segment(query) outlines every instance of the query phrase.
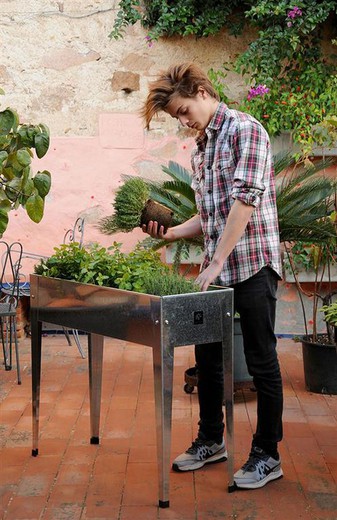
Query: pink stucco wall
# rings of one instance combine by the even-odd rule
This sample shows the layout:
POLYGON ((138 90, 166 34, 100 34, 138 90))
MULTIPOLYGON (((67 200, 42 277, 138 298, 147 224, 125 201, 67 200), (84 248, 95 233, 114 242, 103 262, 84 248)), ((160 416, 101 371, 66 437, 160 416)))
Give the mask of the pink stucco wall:
MULTIPOLYGON (((10 213, 10 221, 3 238, 10 242, 17 240, 21 242, 25 251, 40 255, 51 255, 54 247, 62 243, 65 232, 70 228, 79 216, 85 217, 84 243, 96 241, 107 247, 114 240, 122 242, 124 251, 132 249, 136 243, 144 238, 144 234, 139 229, 129 233, 116 234, 112 237, 101 234, 95 226, 99 218, 112 213, 112 205, 115 191, 121 183, 121 174, 145 175, 151 177, 162 176, 161 165, 172 159, 189 168, 190 150, 193 144, 193 138, 181 139, 174 135, 153 137, 143 130, 141 121, 135 114, 102 114, 100 118, 99 135, 92 137, 52 137, 49 150, 44 158, 34 160, 33 171, 46 169, 52 173, 52 188, 46 200, 44 217, 38 225, 32 222, 22 208, 10 213)), ((29 272, 32 262, 25 260, 23 264, 23 272, 29 272)))

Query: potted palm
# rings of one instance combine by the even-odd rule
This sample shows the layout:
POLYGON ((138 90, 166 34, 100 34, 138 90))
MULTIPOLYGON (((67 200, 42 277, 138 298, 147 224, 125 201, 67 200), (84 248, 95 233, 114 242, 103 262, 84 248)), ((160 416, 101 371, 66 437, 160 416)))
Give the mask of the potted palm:
POLYGON ((318 173, 332 162, 324 161, 311 165, 288 169, 278 184, 277 195, 280 224, 280 233, 289 265, 291 269, 301 303, 303 313, 304 335, 299 339, 302 343, 305 383, 307 389, 314 392, 332 394, 337 394, 337 371, 335 343, 329 326, 325 332, 319 332, 318 319, 318 310, 321 302, 325 307, 331 304, 333 296, 337 293, 337 286, 332 280, 332 267, 336 262, 336 182, 318 173), (298 267, 294 254, 298 243, 310 244, 310 250, 312 258, 313 281, 309 286, 304 282, 300 281, 298 267), (311 317, 306 314, 305 299, 309 301, 312 307, 311 317), (309 331, 308 322, 312 322, 312 331, 309 331))

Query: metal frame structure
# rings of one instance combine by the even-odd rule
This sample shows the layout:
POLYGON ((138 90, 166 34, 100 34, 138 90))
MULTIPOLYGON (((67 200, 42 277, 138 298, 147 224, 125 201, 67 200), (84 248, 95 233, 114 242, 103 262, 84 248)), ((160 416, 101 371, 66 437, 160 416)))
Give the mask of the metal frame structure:
POLYGON ((228 458, 227 466, 229 480, 228 491, 234 490, 233 474, 234 460, 233 418, 233 289, 212 287, 206 292, 167 296, 162 297, 58 279, 31 275, 32 384, 33 442, 32 455, 38 455, 39 415, 42 341, 41 334, 43 321, 86 331, 89 335, 88 348, 91 444, 99 444, 99 431, 104 335, 151 347, 153 352, 154 387, 158 462, 159 507, 169 507, 169 475, 171 440, 172 394, 174 359, 174 349, 179 346, 222 341, 225 379, 224 396, 228 458))

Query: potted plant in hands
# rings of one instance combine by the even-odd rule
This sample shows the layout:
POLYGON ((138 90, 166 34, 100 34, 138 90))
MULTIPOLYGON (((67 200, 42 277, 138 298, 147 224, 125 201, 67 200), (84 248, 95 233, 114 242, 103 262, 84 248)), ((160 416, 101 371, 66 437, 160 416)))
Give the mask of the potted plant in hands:
POLYGON ((324 161, 311 165, 303 165, 295 168, 289 168, 277 184, 277 196, 280 224, 280 234, 299 295, 302 307, 305 333, 300 339, 302 343, 305 383, 308 390, 320 393, 337 394, 337 374, 336 351, 333 338, 328 326, 326 333, 318 333, 318 313, 319 301, 328 306, 337 292, 337 287, 331 278, 331 267, 336 261, 336 182, 322 175, 317 175, 323 167, 332 163, 324 161), (299 243, 311 244, 312 264, 315 279, 309 287, 299 280, 298 266, 294 260, 293 249, 299 243), (312 306, 312 314, 308 320, 304 298, 308 298, 312 306), (312 322, 312 332, 309 332, 308 323, 312 322), (325 273, 328 281, 323 281, 325 273))
POLYGON ((113 203, 114 211, 113 215, 102 218, 98 223, 98 227, 102 233, 110 235, 120 231, 125 232, 129 232, 138 227, 148 223, 151 220, 156 221, 166 229, 171 225, 173 213, 167 208, 150 198, 150 189, 148 184, 141 178, 125 176, 126 180, 122 186, 116 192, 116 196, 113 203))

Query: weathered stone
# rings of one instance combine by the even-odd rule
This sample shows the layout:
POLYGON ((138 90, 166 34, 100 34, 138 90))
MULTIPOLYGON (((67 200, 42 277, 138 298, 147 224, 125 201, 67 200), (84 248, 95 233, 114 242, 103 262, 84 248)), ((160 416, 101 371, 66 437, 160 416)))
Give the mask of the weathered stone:
POLYGON ((154 64, 154 60, 148 57, 141 54, 130 53, 122 60, 121 64, 125 69, 133 71, 137 70, 138 71, 148 71, 154 64))
POLYGON ((83 63, 93 61, 97 61, 101 58, 100 54, 94 51, 89 51, 86 53, 80 53, 72 49, 65 48, 63 49, 55 50, 44 56, 41 62, 41 66, 47 68, 58 70, 63 70, 67 69, 71 67, 77 66, 83 63))
POLYGON ((122 90, 128 93, 140 90, 140 78, 139 74, 131 72, 121 71, 116 71, 113 75, 111 82, 111 87, 113 91, 117 91, 122 90))

